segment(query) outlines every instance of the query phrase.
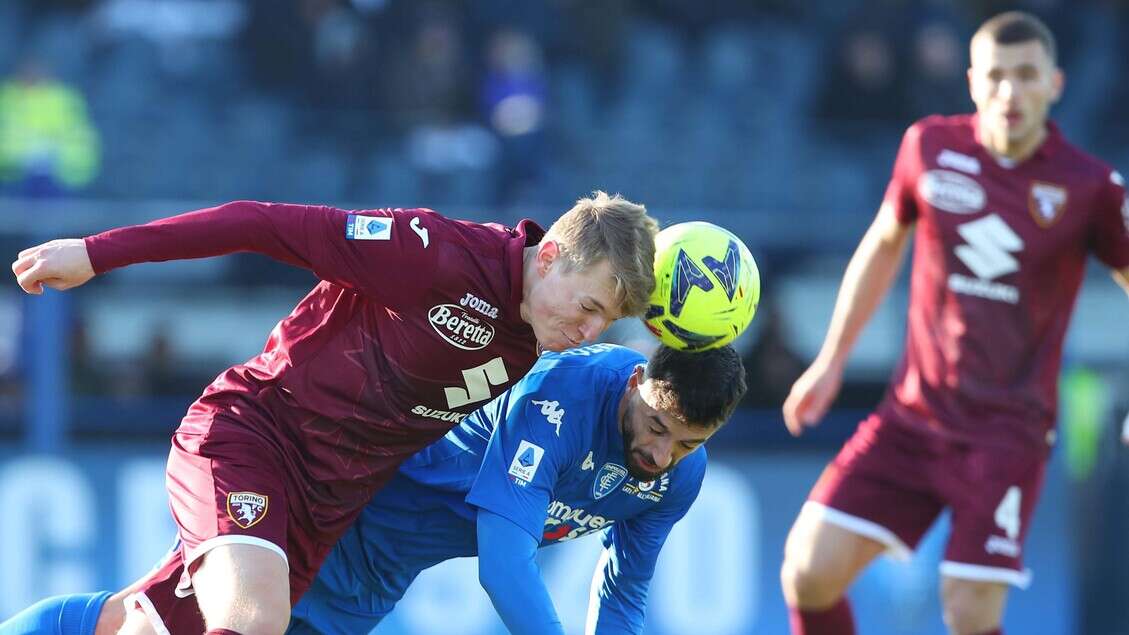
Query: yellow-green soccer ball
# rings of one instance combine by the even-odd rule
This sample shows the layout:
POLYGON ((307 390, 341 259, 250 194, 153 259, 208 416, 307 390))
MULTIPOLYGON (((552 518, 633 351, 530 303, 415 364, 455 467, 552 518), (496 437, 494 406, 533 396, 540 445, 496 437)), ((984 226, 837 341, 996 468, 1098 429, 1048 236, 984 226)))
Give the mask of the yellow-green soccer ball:
POLYGON ((746 329, 754 315, 760 298, 760 280, 757 265, 747 246, 731 232, 708 222, 685 222, 661 230, 656 239, 655 271, 656 285, 650 299, 650 307, 644 318, 647 328, 666 345, 675 349, 694 351, 719 347, 732 341, 746 329))

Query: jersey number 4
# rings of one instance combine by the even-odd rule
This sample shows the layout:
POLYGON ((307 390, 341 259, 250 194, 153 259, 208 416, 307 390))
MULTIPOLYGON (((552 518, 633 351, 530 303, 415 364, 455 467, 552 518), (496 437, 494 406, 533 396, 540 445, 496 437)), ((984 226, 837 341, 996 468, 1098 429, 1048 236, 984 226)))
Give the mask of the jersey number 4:
POLYGON ((466 387, 446 387, 444 390, 449 408, 457 408, 465 405, 487 400, 491 397, 490 386, 495 385, 502 385, 508 382, 508 376, 502 357, 496 357, 481 365, 463 370, 462 373, 466 387))
POLYGON ((1004 530, 1010 539, 1015 540, 1020 534, 1021 492, 1019 486, 1011 486, 1006 492, 994 513, 994 519, 998 527, 1004 530))

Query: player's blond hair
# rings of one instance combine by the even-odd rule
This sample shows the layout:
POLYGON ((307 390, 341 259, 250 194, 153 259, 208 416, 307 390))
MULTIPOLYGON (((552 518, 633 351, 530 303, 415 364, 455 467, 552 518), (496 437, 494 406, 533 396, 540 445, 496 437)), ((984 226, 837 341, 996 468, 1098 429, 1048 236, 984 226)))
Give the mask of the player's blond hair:
POLYGON ((621 310, 624 316, 640 316, 647 310, 649 297, 655 286, 654 267, 655 237, 659 230, 658 222, 648 215, 645 206, 628 200, 617 194, 610 196, 602 191, 595 191, 592 196, 578 199, 573 207, 552 224, 542 241, 554 240, 560 247, 565 271, 584 270, 605 260, 610 261, 615 287, 616 297, 621 298, 621 310))

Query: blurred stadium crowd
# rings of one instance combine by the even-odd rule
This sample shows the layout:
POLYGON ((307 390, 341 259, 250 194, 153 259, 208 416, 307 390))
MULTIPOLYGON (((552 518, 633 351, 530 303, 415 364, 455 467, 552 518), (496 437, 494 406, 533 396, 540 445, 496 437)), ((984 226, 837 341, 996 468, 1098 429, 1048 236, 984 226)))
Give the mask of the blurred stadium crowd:
MULTIPOLYGON (((476 0, 15 0, 0 4, 0 58, 9 77, 0 114, 5 140, 28 127, 31 82, 58 82, 49 115, 68 133, 44 140, 61 146, 62 159, 50 175, 60 189, 113 198, 264 198, 392 204, 558 205, 603 182, 655 204, 755 210, 831 209, 869 215, 904 124, 925 113, 967 111, 965 41, 982 18, 1015 3, 949 0, 794 3, 779 0, 699 2, 680 0, 476 0)), ((1118 61, 1129 58, 1129 19, 1117 2, 1026 1, 1055 27, 1072 92, 1056 115, 1073 139, 1114 163, 1129 161, 1126 129, 1116 108, 1127 96, 1125 82, 1115 82, 1118 61)), ((7 142, 0 151, 8 191, 27 168, 29 149, 7 142)), ((41 181, 22 190, 40 192, 41 181)))

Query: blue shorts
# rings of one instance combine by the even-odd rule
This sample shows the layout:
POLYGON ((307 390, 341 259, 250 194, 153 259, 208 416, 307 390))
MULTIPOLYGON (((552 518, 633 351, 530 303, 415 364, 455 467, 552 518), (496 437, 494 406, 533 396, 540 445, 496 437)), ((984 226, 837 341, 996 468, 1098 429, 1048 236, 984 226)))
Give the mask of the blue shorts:
MULTIPOLYGON (((446 509, 393 510, 381 506, 379 493, 330 552, 313 583, 292 610, 291 625, 287 632, 294 634, 354 635, 371 631, 397 604, 416 577, 424 570, 448 559, 476 554, 476 536, 473 523, 463 520, 452 522, 452 513, 446 509)), ((396 479, 388 487, 396 487, 403 479, 396 479)))

